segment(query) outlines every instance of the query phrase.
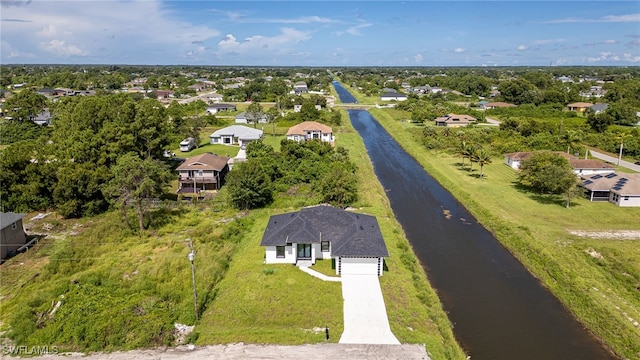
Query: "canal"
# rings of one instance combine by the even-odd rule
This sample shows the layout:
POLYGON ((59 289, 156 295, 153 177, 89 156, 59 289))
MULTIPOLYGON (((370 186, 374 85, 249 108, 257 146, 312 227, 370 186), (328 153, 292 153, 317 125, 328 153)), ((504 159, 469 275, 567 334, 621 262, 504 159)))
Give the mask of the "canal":
MULTIPOLYGON (((366 110, 348 110, 351 122, 363 139, 378 179, 385 189, 395 216, 403 228, 432 285, 436 290, 454 326, 454 334, 472 360, 519 360, 616 359, 562 305, 553 295, 549 292, 447 191, 436 182, 386 131, 366 110)), ((355 102, 353 96, 338 83, 333 82, 342 102, 355 102)))

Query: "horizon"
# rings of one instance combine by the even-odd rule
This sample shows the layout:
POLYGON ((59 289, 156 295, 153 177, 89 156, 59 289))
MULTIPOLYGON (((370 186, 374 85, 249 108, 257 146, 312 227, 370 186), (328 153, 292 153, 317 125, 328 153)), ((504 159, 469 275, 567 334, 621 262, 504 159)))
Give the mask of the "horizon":
POLYGON ((126 1, 104 0, 83 1, 29 0, 3 1, 0 22, 2 50, 0 65, 50 64, 71 65, 227 66, 304 67, 475 67, 640 66, 640 3, 633 1, 408 1, 404 2, 360 1, 337 2, 333 1, 216 1, 138 0, 126 1))

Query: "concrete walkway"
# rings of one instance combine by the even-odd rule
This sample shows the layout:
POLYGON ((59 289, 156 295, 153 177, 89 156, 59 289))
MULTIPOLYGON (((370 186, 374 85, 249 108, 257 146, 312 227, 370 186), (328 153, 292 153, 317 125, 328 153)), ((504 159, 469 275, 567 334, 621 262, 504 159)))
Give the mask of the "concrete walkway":
POLYGON ((339 277, 331 277, 310 269, 308 265, 299 264, 298 268, 302 271, 315 277, 327 281, 342 282, 344 329, 343 333, 338 343, 343 344, 375 344, 400 345, 399 341, 391 331, 389 324, 385 305, 378 277, 377 275, 343 275, 339 277))
POLYGON ((378 277, 377 275, 342 275, 342 290, 344 301, 344 331, 338 343, 347 344, 392 344, 399 345, 400 343, 391 331, 389 324, 383 297, 378 277))

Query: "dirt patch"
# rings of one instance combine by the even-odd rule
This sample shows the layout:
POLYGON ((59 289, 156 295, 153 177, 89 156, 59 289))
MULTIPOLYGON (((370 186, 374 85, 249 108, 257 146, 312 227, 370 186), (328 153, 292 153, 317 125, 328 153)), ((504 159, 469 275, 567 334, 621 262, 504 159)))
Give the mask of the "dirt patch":
POLYGON ((132 360, 141 358, 159 360, 188 360, 205 359, 228 360, 273 359, 284 360, 313 359, 321 358, 326 359, 357 360, 362 359, 372 360, 395 359, 417 360, 419 359, 428 360, 429 358, 423 345, 416 344, 394 345, 366 345, 344 344, 321 344, 290 346, 247 344, 239 343, 237 344, 215 345, 199 347, 187 345, 170 348, 128 351, 124 352, 90 354, 72 353, 53 355, 47 355, 31 358, 43 360, 59 360, 71 358, 101 360, 132 360))
POLYGON ((629 240, 640 240, 640 230, 620 230, 598 231, 591 231, 573 230, 569 230, 569 233, 581 237, 595 238, 606 239, 629 240))

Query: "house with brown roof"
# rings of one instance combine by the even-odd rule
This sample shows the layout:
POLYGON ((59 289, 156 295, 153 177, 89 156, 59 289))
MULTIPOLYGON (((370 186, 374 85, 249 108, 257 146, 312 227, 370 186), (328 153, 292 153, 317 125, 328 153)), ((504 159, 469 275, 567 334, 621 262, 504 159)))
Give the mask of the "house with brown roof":
MULTIPOLYGON (((580 159, 568 153, 559 151, 554 151, 553 153, 564 157, 568 159, 569 163, 572 167, 575 174, 579 176, 597 174, 606 174, 614 172, 615 168, 613 165, 597 159, 580 159)), ((504 163, 514 169, 518 170, 522 162, 536 153, 537 152, 516 152, 505 154, 504 163)))
POLYGON ((599 174, 585 175, 581 176, 581 186, 584 190, 585 197, 591 201, 607 201, 621 207, 640 207, 640 173, 629 173, 613 172, 605 175, 599 174))
POLYGON ((220 156, 210 153, 205 153, 187 159, 179 166, 175 169, 178 171, 178 194, 195 194, 205 190, 219 190, 224 183, 225 177, 229 170, 228 162, 230 157, 220 156))
POLYGON ((331 127, 314 121, 306 121, 290 127, 286 135, 287 139, 297 141, 297 142, 317 139, 321 141, 332 143, 335 141, 331 127))
POLYGON ((435 119, 435 126, 456 127, 461 127, 466 126, 476 121, 477 119, 471 116, 464 114, 448 114, 444 116, 435 119))
POLYGON ((583 112, 587 110, 589 108, 594 105, 594 104, 586 102, 578 102, 576 103, 572 103, 567 105, 568 110, 571 111, 583 112))

